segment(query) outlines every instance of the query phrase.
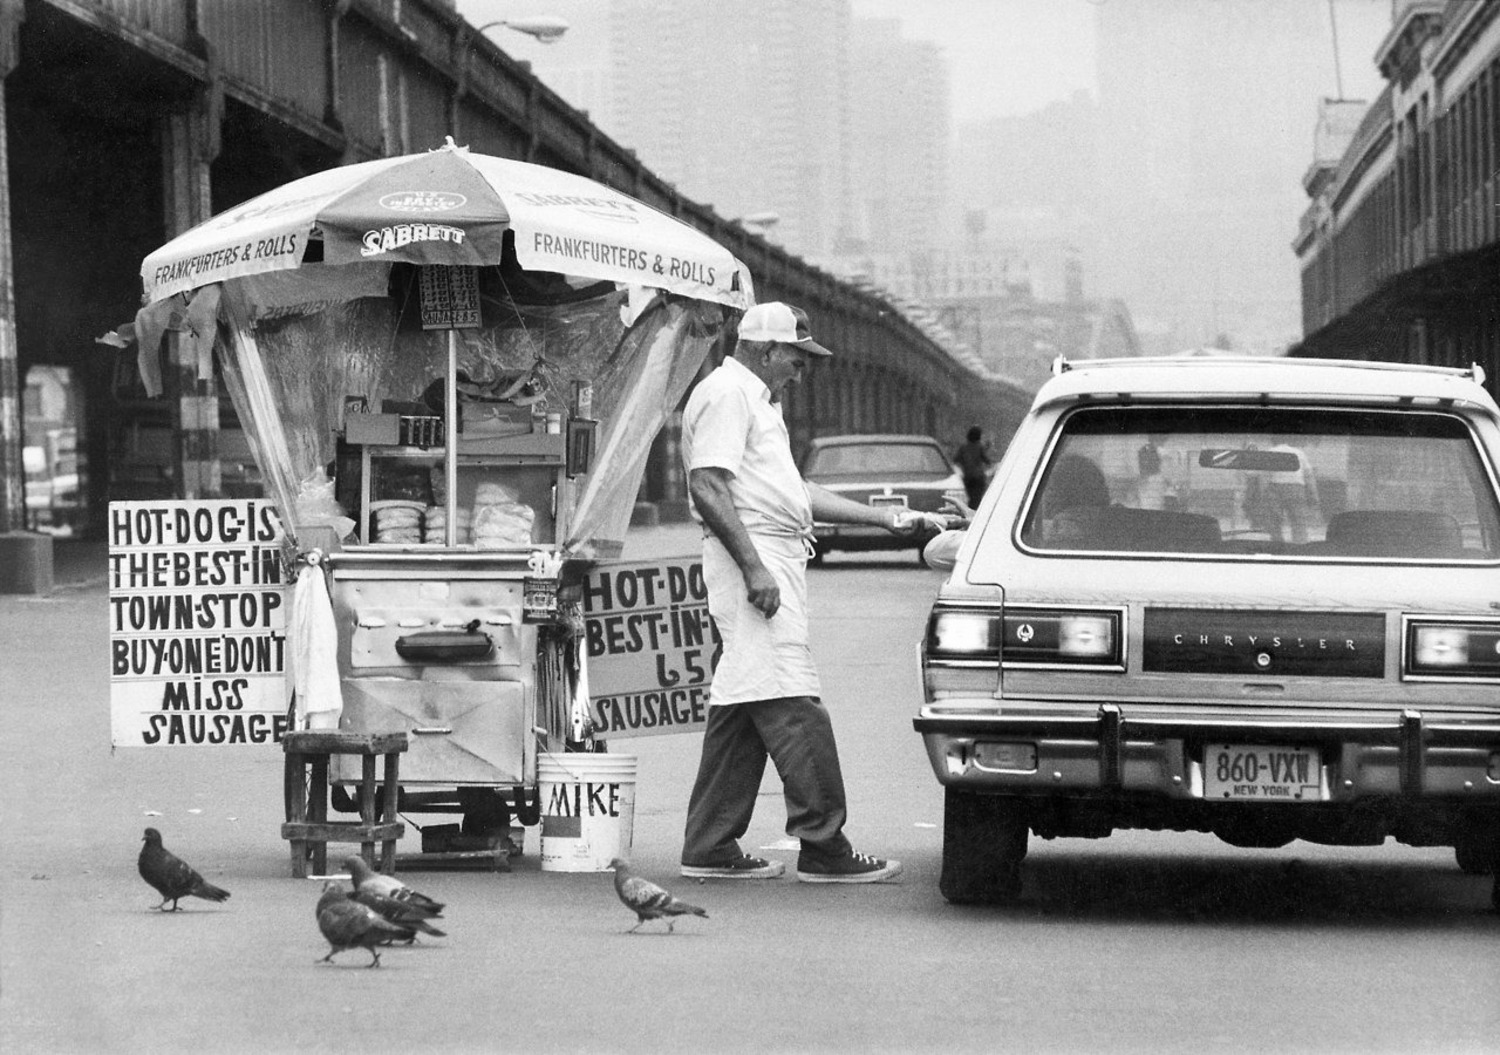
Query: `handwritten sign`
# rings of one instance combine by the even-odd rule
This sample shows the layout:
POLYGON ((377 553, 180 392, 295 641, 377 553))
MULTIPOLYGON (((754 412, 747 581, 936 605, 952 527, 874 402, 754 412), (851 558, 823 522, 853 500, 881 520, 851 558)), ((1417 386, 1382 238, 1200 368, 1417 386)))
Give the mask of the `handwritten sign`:
POLYGON ((423 329, 478 328, 481 324, 478 268, 470 266, 436 266, 421 266, 419 273, 419 306, 423 329))
POLYGON ((599 739, 700 732, 706 723, 709 687, 720 644, 708 613, 707 592, 700 558, 681 558, 641 563, 611 562, 598 564, 586 579, 584 597, 591 712, 599 739))
POLYGON ((116 746, 255 744, 278 742, 286 728, 286 619, 289 603, 280 550, 282 530, 271 503, 263 500, 174 502, 117 502, 109 504, 108 553, 112 743, 116 746))

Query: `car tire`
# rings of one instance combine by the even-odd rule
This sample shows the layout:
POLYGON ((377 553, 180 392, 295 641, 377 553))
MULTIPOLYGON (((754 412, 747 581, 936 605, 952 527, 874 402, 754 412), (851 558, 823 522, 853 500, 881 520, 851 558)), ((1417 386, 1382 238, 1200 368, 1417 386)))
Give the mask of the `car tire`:
POLYGON ((1494 832, 1475 824, 1461 829, 1455 840, 1454 852, 1457 865, 1465 873, 1471 875, 1487 875, 1496 872, 1497 857, 1500 857, 1500 840, 1494 832))
POLYGON ((944 834, 939 890, 945 899, 954 904, 996 905, 1014 902, 1021 893, 1020 865, 1026 854, 1029 829, 1027 814, 1023 800, 1008 796, 986 795, 949 787, 945 791, 944 834))

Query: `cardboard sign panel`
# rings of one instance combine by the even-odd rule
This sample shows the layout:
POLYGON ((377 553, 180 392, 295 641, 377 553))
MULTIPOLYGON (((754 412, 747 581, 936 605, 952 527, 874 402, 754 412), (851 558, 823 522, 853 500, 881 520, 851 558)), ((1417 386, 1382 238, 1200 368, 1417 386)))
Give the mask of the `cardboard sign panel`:
POLYGON ((586 580, 584 600, 591 712, 599 739, 700 732, 706 723, 709 686, 719 650, 718 636, 708 615, 707 591, 700 558, 677 558, 646 562, 607 562, 597 565, 586 580))
POLYGON ((114 502, 109 506, 109 591, 111 743, 115 747, 278 743, 286 727, 286 629, 290 598, 280 552, 282 529, 269 500, 114 502))

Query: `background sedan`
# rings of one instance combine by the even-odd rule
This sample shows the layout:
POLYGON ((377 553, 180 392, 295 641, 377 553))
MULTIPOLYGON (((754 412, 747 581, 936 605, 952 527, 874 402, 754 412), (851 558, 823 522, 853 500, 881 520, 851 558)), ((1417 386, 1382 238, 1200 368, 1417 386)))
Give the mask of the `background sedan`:
MULTIPOLYGON (((940 444, 930 436, 894 434, 824 436, 812 441, 801 468, 806 479, 854 501, 922 512, 939 512, 947 494, 963 500, 963 481, 940 444)), ((817 564, 831 550, 861 551, 914 549, 920 558, 921 548, 935 534, 928 529, 906 537, 895 536, 880 528, 858 525, 815 524, 817 552, 812 561, 817 564)))

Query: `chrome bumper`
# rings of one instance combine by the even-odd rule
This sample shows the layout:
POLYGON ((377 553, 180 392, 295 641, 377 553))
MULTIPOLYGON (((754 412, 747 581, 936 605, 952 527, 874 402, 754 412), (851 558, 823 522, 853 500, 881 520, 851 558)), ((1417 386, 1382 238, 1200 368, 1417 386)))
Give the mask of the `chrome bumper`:
POLYGON ((1466 718, 1449 714, 1431 718, 1413 709, 1395 715, 1313 716, 1298 719, 1205 715, 1176 716, 1134 715, 1117 704, 1103 704, 1094 713, 1044 714, 983 714, 947 699, 940 705, 924 707, 913 726, 921 734, 936 777, 944 785, 1039 794, 1120 792, 1153 794, 1176 799, 1203 799, 1202 743, 1216 741, 1262 744, 1323 744, 1322 802, 1348 802, 1367 796, 1439 796, 1500 798, 1500 716, 1466 718), (976 743, 1025 741, 1036 746, 1035 770, 987 769, 976 759, 976 743))

